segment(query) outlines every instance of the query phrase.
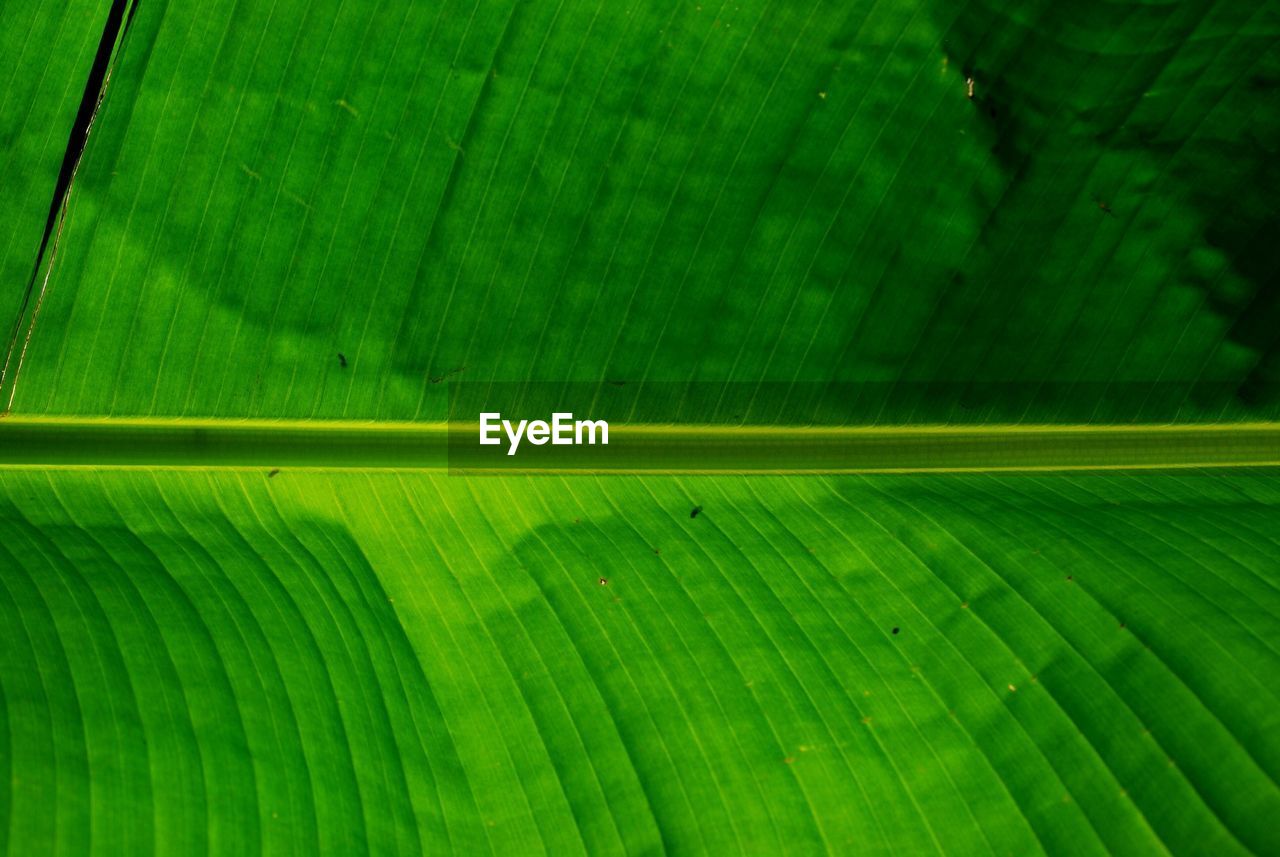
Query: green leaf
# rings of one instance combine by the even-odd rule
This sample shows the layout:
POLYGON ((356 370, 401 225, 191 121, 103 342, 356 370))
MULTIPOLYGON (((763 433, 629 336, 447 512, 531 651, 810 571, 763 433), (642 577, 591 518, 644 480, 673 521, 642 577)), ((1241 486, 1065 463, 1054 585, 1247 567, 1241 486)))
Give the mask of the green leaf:
POLYGON ((1280 370, 1280 240, 1276 207, 1280 4, 1203 0, 999 4, 790 0, 624 4, 593 0, 480 3, 120 0, 0 10, 0 47, 11 68, 0 104, 0 306, 6 363, 0 382, 0 853, 25 854, 438 853, 1276 853, 1280 803, 1280 485, 1275 474, 1280 370), (535 419, 561 408, 615 420, 621 442, 598 461, 646 475, 462 475, 447 472, 446 424, 495 406, 535 419), (850 476, 849 472, 971 469, 967 474, 850 476))
POLYGON ((751 422, 862 421, 874 415, 835 398, 819 408, 786 400, 793 383, 906 383, 904 419, 949 422, 966 383, 1013 382, 983 403, 982 421, 1210 418, 1272 415, 1276 313, 1275 170, 1269 150, 1280 116, 1268 89, 1280 68, 1276 6, 1200 1, 1177 5, 1032 3, 1015 15, 978 6, 855 3, 834 11, 816 3, 670 4, 634 8, 606 3, 383 5, 376 13, 344 3, 206 4, 196 13, 141 3, 122 42, 69 204, 68 224, 13 402, 20 412, 442 419, 441 381, 653 381, 776 384, 751 422), (1124 389, 1124 384, 1173 384, 1168 396, 1124 389), (1066 385, 1046 401, 1036 399, 1044 382, 1066 385), (922 399, 911 384, 943 382, 922 399))
POLYGON ((1014 477, 469 479, 389 475, 62 473, 7 473, 3 476, 0 601, 5 714, 15 739, 6 753, 10 853, 38 852, 55 837, 68 852, 290 851, 639 852, 658 850, 1002 853, 1274 850, 1279 768, 1274 523, 1280 496, 1272 476, 1014 477))

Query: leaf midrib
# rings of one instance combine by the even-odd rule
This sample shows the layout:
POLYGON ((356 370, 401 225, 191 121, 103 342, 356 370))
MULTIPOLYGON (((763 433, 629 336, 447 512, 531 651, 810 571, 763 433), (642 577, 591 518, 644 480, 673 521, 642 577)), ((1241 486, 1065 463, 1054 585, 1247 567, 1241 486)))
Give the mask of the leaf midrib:
POLYGON ((723 473, 983 472, 1244 467, 1280 467, 1280 422, 1170 425, 981 425, 792 427, 760 426, 613 424, 608 446, 533 446, 524 441, 514 456, 505 455, 506 446, 480 448, 477 423, 54 417, 9 416, 0 421, 0 467, 247 469, 267 468, 486 472, 723 473))

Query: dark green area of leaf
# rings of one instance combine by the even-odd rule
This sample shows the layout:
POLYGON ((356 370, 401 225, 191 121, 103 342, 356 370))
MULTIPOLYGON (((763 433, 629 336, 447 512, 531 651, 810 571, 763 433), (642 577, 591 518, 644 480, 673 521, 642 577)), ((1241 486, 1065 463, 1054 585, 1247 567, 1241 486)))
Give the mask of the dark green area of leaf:
MULTIPOLYGON (((957 4, 685 3, 381 4, 375 10, 339 3, 142 5, 124 42, 73 193, 65 239, 21 374, 14 407, 33 412, 299 417, 440 418, 445 379, 772 384, 744 422, 875 420, 840 391, 790 396, 789 384, 870 383, 890 392, 892 420, 969 421, 1263 418, 1274 414, 1277 315, 1276 100, 1280 16, 1275 3, 1193 3, 957 4), (1165 398, 1113 392, 1111 384, 1173 384, 1165 398), (1047 402, 1034 391, 1040 382, 1068 390, 1047 402)), ((663 422, 692 415, 640 407, 635 417, 663 422)), ((33 254, 39 238, 17 231, 13 245, 33 254)))

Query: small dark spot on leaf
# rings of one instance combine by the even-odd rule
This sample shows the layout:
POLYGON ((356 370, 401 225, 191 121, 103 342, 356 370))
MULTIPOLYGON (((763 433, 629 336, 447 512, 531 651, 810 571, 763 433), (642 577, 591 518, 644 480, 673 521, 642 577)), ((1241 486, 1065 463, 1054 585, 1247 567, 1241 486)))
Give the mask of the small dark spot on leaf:
POLYGON ((625 386, 626 382, 621 380, 608 380, 607 382, 610 386, 619 387, 625 386))
POLYGON ((438 384, 445 380, 466 370, 467 366, 461 366, 450 370, 442 374, 438 375, 429 376, 429 382, 432 384, 438 384))
POLYGON ((268 475, 269 479, 274 477, 280 473, 280 468, 274 468, 269 471, 268 475))
POLYGON ((690 513, 690 518, 697 518, 700 513, 702 512, 703 508, 700 504, 697 506, 693 507, 690 513))
POLYGON ((343 353, 339 352, 337 355, 341 368, 347 368, 348 364, 348 361, 346 357, 343 353))
POLYGON ((896 626, 892 628, 892 634, 894 635, 898 635, 900 631, 899 627, 896 626))
POLYGON ((1071 581, 1073 580, 1073 576, 1071 575, 1067 575, 1066 578, 1067 581, 1071 581))
POLYGON ((599 577, 599 585, 603 586, 607 586, 609 582, 607 578, 603 577, 599 577))

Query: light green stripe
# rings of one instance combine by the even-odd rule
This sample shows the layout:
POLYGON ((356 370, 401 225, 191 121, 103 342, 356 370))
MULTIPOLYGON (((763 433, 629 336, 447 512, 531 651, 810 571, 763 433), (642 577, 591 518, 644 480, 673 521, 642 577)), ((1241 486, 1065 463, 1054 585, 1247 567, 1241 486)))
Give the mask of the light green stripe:
POLYGON ((432 423, 43 418, 10 417, 0 421, 0 467, 187 468, 261 468, 434 470, 522 472, 789 473, 992 471, 1201 468, 1280 465, 1280 423, 1227 424, 1172 426, 977 426, 813 428, 613 425, 608 446, 533 446, 524 442, 515 456, 505 455, 505 447, 480 447, 475 425, 432 423))

